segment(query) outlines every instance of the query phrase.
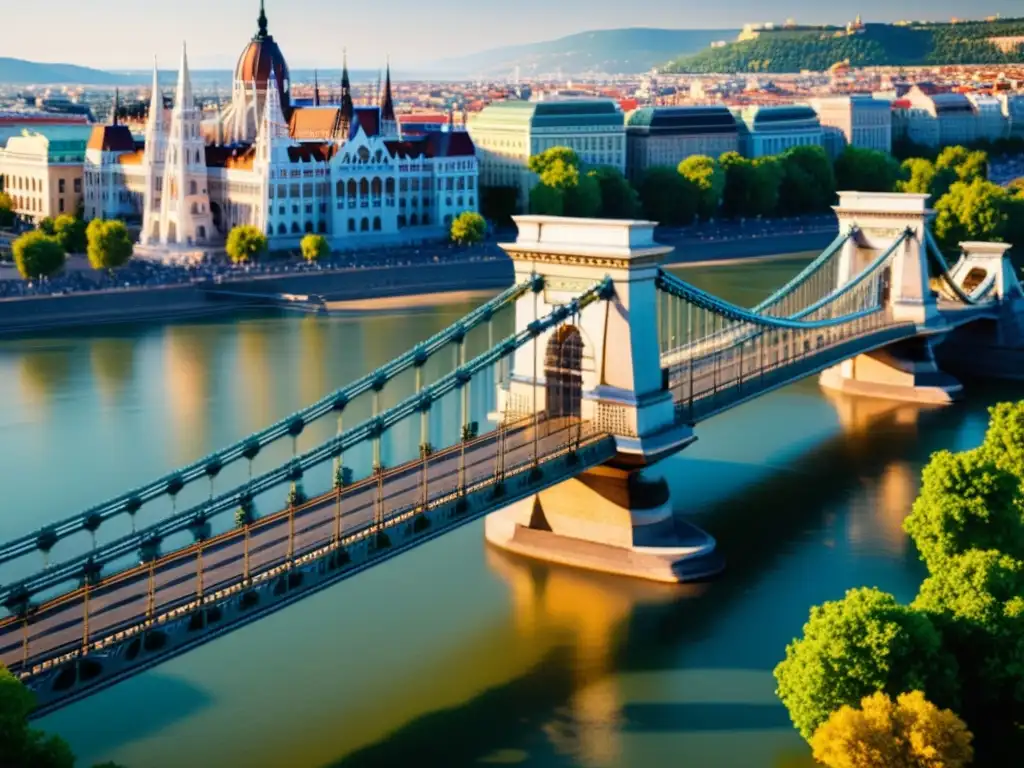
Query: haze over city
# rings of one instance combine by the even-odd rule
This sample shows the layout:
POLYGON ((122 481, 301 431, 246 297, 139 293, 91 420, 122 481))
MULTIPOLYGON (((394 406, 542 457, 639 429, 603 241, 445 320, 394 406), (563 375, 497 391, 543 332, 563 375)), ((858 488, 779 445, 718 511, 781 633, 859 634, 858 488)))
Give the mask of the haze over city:
MULTIPOLYGON (((768 4, 758 0, 730 0, 718 4, 689 0, 637 0, 627 5, 611 0, 521 0, 512 4, 487 1, 470 5, 460 0, 392 0, 386 3, 340 3, 330 0, 267 0, 267 9, 275 37, 290 48, 292 67, 339 66, 342 47, 347 47, 352 66, 376 68, 389 51, 396 69, 419 66, 450 56, 503 45, 535 42, 593 29, 645 26, 667 28, 738 28, 749 22, 795 18, 804 23, 842 23, 858 12, 868 21, 895 21, 903 18, 941 20, 956 16, 1012 15, 1021 11, 1019 0, 983 0, 966 5, 958 0, 907 0, 898 4, 884 0, 862 0, 853 5, 826 4, 812 0, 785 0, 768 4)), ((256 12, 254 0, 178 0, 174 4, 144 3, 139 0, 52 0, 19 4, 14 18, 19 30, 46 29, 46 35, 4 34, 2 55, 38 61, 63 62, 108 69, 147 67, 155 54, 167 64, 177 61, 181 40, 188 40, 193 66, 203 68, 232 68, 240 29, 248 29, 256 12), (99 34, 81 34, 93 25, 99 34)))

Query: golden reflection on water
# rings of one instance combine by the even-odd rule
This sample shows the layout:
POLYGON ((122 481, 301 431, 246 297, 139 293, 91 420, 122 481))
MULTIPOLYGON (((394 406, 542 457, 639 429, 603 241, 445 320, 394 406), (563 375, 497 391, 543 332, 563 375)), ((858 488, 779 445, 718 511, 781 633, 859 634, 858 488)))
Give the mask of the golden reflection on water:
POLYGON ((238 323, 236 327, 237 361, 237 372, 238 386, 245 388, 245 398, 239 397, 236 404, 241 408, 241 425, 240 434, 249 434, 274 422, 274 392, 272 379, 277 370, 276 366, 271 365, 268 355, 267 331, 259 320, 246 320, 238 323))
POLYGON ((53 396, 67 387, 71 379, 72 368, 70 351, 66 346, 52 345, 43 345, 23 351, 19 359, 19 392, 22 403, 31 413, 33 419, 41 417, 51 403, 53 396))
POLYGON ((135 371, 135 355, 137 340, 125 337, 101 337, 95 339, 90 346, 89 351, 92 374, 102 401, 107 406, 118 405, 127 385, 133 378, 135 371))
POLYGON ((207 442, 207 406, 210 395, 211 366, 214 362, 210 336, 205 327, 185 326, 168 326, 164 338, 164 370, 166 402, 171 414, 172 449, 171 454, 173 462, 178 465, 187 463, 203 453, 207 442))

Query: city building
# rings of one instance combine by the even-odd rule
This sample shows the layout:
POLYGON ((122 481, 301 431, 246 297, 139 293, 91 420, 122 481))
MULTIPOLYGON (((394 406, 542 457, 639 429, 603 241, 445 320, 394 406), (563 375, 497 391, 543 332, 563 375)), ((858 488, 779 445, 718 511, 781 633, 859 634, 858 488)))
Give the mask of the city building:
POLYGON ((389 68, 377 106, 355 106, 346 62, 337 104, 294 105, 287 65, 279 47, 269 34, 266 14, 261 1, 257 32, 241 54, 235 71, 231 104, 206 123, 194 97, 187 56, 183 46, 173 107, 165 110, 155 70, 144 143, 136 143, 123 125, 97 126, 86 155, 86 218, 115 216, 140 221, 139 256, 163 260, 191 260, 222 247, 226 236, 235 225, 250 224, 267 233, 271 250, 294 249, 306 233, 323 233, 335 250, 392 242, 416 242, 444 237, 453 218, 463 211, 478 209, 478 170, 473 142, 465 131, 437 131, 403 136, 396 118, 389 68))
POLYGON ((837 133, 826 129, 835 128, 844 141, 836 148, 834 140, 826 139, 825 143, 833 155, 840 153, 844 145, 890 153, 892 146, 892 110, 889 102, 866 95, 851 95, 816 99, 811 102, 828 137, 837 133))
POLYGON ((78 126, 51 126, 37 132, 24 131, 22 135, 10 137, 5 147, 0 148, 0 177, 4 191, 11 195, 17 215, 36 221, 46 217, 55 217, 63 213, 75 214, 82 200, 83 188, 83 167, 89 129, 78 126))
MULTIPOLYGON (((0 110, 0 147, 4 146, 10 137, 22 135, 25 131, 49 134, 54 127, 61 127, 70 126, 79 130, 82 136, 87 137, 91 127, 88 120, 85 116, 52 114, 35 111, 31 112, 17 111, 6 111, 0 110)), ((63 131, 61 135, 71 135, 63 131)))
POLYGON ((695 155, 706 155, 716 158, 725 152, 739 151, 739 134, 735 116, 726 106, 644 107, 630 113, 626 120, 627 166, 629 177, 636 182, 648 167, 662 165, 674 167, 686 158, 695 155))
POLYGON ((907 103, 905 122, 906 138, 915 143, 928 146, 942 146, 971 143, 977 139, 977 122, 975 110, 970 100, 963 94, 947 92, 936 92, 931 88, 919 84, 911 88, 901 100, 907 103))
POLYGON ((1009 133, 1009 121, 1003 111, 1003 104, 997 97, 982 93, 971 93, 966 95, 973 108, 975 116, 975 134, 977 140, 993 141, 1007 137, 1009 133))
POLYGON ((583 163, 594 166, 610 166, 626 173, 626 140, 623 113, 614 100, 573 98, 528 102, 515 100, 496 102, 469 116, 468 127, 480 164, 480 182, 482 186, 517 187, 520 207, 525 208, 531 188, 535 182, 534 175, 528 169, 529 157, 552 147, 565 145, 576 151, 583 163))
POLYGON ((819 118, 814 109, 806 105, 788 104, 790 105, 752 106, 742 108, 736 113, 741 151, 745 156, 752 158, 779 154, 793 146, 823 146, 823 132, 819 118))

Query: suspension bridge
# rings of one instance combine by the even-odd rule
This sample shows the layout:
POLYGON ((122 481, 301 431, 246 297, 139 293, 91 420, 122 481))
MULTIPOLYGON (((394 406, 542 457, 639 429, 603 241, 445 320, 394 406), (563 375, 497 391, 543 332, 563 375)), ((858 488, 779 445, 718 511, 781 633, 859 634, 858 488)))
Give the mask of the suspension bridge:
POLYGON ((973 357, 1024 347, 1018 324, 1024 297, 1001 244, 965 243, 958 263, 949 266, 931 236, 925 196, 842 193, 836 211, 842 233, 825 251, 763 302, 752 308, 738 307, 694 287, 658 266, 670 249, 655 242, 652 222, 602 221, 529 216, 517 218, 518 240, 503 246, 515 263, 515 284, 413 349, 285 419, 174 472, 0 547, 1 589, 0 660, 36 692, 42 714, 251 621, 482 516, 490 543, 524 555, 631 576, 672 582, 709 576, 723 567, 712 537, 674 517, 666 483, 639 473, 694 441, 699 423, 779 387, 818 373, 824 387, 894 399, 945 402, 959 396, 961 384, 940 369, 934 351, 970 325, 973 357), (300 453, 298 439, 323 420, 337 423, 333 434, 300 453), (471 419, 472 395, 488 404, 490 429, 471 419), (515 333, 495 339, 495 317, 514 313, 515 333), (178 510, 178 500, 208 483, 210 495, 178 510), (405 448, 385 464, 382 446, 390 434, 405 448), (135 520, 170 499, 171 510, 140 526, 135 520), (312 493, 305 490, 326 466, 330 479, 312 493), (259 463, 281 442, 291 454, 259 463), (390 389, 401 393, 386 409, 380 403, 390 389), (458 412, 458 432, 449 431, 452 412, 458 412), (360 402, 369 415, 352 418, 360 402), (470 338, 483 351, 470 357, 470 338), (215 494, 217 479, 230 488, 215 494), (352 461, 365 450, 370 461, 352 461))

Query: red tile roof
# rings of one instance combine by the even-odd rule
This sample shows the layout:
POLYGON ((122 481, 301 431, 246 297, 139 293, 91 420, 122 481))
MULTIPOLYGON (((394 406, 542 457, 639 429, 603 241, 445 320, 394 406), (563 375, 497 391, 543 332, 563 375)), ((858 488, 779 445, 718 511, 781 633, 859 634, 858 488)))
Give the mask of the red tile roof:
POLYGON ((289 131, 291 136, 299 141, 318 140, 325 140, 337 137, 342 124, 340 107, 302 107, 293 110, 289 123, 289 131))

